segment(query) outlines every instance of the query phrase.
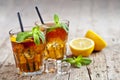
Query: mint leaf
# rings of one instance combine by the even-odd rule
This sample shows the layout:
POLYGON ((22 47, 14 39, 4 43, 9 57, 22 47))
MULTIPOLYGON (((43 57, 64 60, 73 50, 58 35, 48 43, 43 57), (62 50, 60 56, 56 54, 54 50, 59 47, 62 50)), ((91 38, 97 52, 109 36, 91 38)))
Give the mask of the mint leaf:
POLYGON ((59 27, 62 28, 68 33, 69 29, 67 25, 68 24, 62 23, 60 23, 59 18, 60 17, 56 14, 54 14, 54 21, 55 25, 50 27, 50 28, 47 29, 47 32, 53 31, 55 29, 59 27))
POLYGON ((16 41, 18 42, 22 42, 29 37, 30 37, 32 36, 32 32, 20 32, 17 34, 16 41))
POLYGON ((81 58, 83 58, 80 54, 77 58, 83 59, 81 58))
POLYGON ((26 32, 19 32, 17 35, 16 41, 18 42, 22 42, 26 39, 30 37, 33 37, 34 39, 35 44, 40 44, 40 38, 44 44, 45 40, 45 36, 42 31, 41 32, 39 26, 36 26, 32 28, 32 31, 26 32))
POLYGON ((33 35, 35 44, 40 44, 40 40, 38 34, 34 33, 33 35))
POLYGON ((45 43, 45 34, 44 36, 43 32, 40 31, 39 34, 39 38, 43 41, 41 42, 45 43))
POLYGON ((82 58, 81 54, 80 56, 79 56, 76 58, 74 59, 78 62, 80 62, 82 58))
POLYGON ((51 27, 47 29, 47 33, 52 31, 58 27, 55 26, 51 26, 51 27))
POLYGON ((54 20, 55 24, 59 24, 59 18, 57 14, 54 14, 54 20))
POLYGON ((34 33, 38 34, 40 29, 39 26, 36 26, 32 28, 32 33, 34 33))
POLYGON ((41 33, 39 26, 35 26, 32 30, 33 34, 33 36, 35 44, 40 44, 40 38, 44 44, 45 40, 45 35, 44 35, 42 31, 41 33))
POLYGON ((91 59, 87 58, 82 58, 81 61, 82 65, 88 65, 93 61, 91 59))
POLYGON ((68 24, 62 23, 59 22, 59 17, 56 13, 54 16, 54 21, 56 25, 56 27, 62 27, 68 34, 69 29, 67 25, 68 24))
POLYGON ((39 28, 40 27, 37 26, 33 27, 32 31, 35 44, 40 44, 39 34, 40 30, 39 32, 39 28))
POLYGON ((79 68, 83 65, 79 62, 77 62, 77 64, 76 62, 74 66, 78 68, 79 68))
POLYGON ((76 61, 72 58, 65 58, 67 59, 63 59, 63 61, 70 62, 68 63, 74 64, 75 62, 76 61))
POLYGON ((76 59, 76 57, 63 59, 63 61, 69 62, 69 63, 78 68, 79 68, 83 65, 88 65, 93 61, 91 59, 87 58, 83 58, 82 56, 78 56, 76 59))
POLYGON ((63 29, 68 33, 69 29, 67 25, 68 24, 62 23, 60 24, 63 29))

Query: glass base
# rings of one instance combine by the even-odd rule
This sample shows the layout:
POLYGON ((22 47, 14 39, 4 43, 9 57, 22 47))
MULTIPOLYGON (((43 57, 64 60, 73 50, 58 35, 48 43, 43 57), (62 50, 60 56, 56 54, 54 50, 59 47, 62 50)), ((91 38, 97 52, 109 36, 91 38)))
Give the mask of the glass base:
POLYGON ((18 67, 17 70, 18 74, 20 74, 22 76, 30 76, 42 74, 44 71, 44 67, 43 65, 40 69, 40 70, 33 72, 21 72, 18 67))

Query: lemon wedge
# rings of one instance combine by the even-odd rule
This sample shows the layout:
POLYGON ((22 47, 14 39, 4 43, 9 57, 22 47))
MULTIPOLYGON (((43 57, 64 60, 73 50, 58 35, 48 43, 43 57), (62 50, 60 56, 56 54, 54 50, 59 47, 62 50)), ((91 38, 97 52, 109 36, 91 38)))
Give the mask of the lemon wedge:
POLYGON ((70 49, 73 55, 76 56, 83 55, 81 56, 86 56, 86 57, 90 55, 94 49, 94 41, 88 38, 77 38, 72 40, 71 40, 69 45, 70 47, 70 49))
POLYGON ((94 50, 96 51, 100 51, 107 46, 107 42, 106 44, 105 40, 103 40, 103 38, 98 35, 98 34, 91 30, 88 30, 86 34, 85 33, 85 37, 89 38, 93 40, 95 44, 95 46, 94 50))
POLYGON ((10 40, 13 42, 16 42, 16 36, 10 36, 10 40))

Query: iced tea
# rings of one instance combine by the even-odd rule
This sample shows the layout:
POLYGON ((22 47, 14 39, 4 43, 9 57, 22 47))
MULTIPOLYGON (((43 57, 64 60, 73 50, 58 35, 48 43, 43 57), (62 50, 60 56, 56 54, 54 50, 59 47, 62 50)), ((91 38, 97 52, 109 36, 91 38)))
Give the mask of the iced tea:
POLYGON ((10 38, 12 46, 13 52, 13 53, 15 60, 16 66, 20 74, 28 73, 37 72, 33 74, 38 74, 42 72, 43 70, 43 55, 45 47, 45 43, 42 43, 41 40, 39 45, 37 45, 34 43, 34 39, 31 37, 30 37, 26 39, 22 42, 18 43, 16 40, 16 35, 19 33, 12 33, 12 31, 10 31, 10 38))
MULTIPOLYGON (((45 58, 48 59, 48 58, 57 59, 58 60, 59 59, 63 59, 66 54, 66 50, 67 50, 66 44, 68 37, 68 32, 67 32, 61 27, 52 28, 52 26, 56 25, 53 23, 46 23, 46 24, 48 27, 46 33, 46 47, 45 58)), ((69 25, 69 23, 67 20, 65 24, 68 25, 69 25)))

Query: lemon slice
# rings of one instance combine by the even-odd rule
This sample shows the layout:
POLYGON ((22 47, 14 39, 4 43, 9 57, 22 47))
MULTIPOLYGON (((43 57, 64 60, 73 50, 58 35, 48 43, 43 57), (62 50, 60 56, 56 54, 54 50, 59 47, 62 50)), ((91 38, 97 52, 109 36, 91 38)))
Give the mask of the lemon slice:
POLYGON ((95 51, 99 51, 106 47, 107 46, 107 42, 106 44, 105 40, 101 39, 103 38, 101 37, 93 31, 92 30, 88 30, 86 34, 85 33, 85 37, 89 38, 93 40, 95 44, 95 48, 94 49, 95 51))
POLYGON ((92 52, 94 48, 94 41, 88 38, 75 38, 77 39, 72 39, 74 40, 70 41, 69 47, 70 45, 70 49, 73 55, 76 56, 82 55, 83 56, 89 56, 92 52))

